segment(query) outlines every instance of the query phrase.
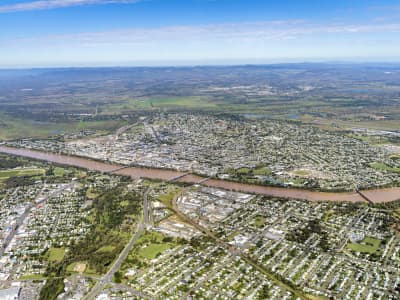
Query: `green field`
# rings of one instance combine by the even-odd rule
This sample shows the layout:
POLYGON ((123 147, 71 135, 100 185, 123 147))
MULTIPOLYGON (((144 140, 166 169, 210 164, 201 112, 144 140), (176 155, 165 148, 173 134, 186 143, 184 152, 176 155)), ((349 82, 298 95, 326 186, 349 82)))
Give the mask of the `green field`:
POLYGON ((39 169, 33 168, 35 169, 16 169, 6 170, 0 171, 0 180, 3 180, 11 177, 24 176, 31 176, 42 175, 46 172, 45 171, 44 169, 39 169))
POLYGON ((187 97, 183 97, 163 98, 155 98, 144 100, 135 100, 134 105, 138 108, 179 108, 193 108, 202 109, 200 108, 207 109, 216 108, 217 106, 216 104, 205 98, 197 96, 191 96, 187 97))
POLYGON ((254 175, 264 176, 271 175, 272 173, 271 169, 270 169, 266 167, 260 167, 253 170, 253 172, 254 175))
POLYGON ((78 263, 79 262, 74 262, 70 264, 69 264, 66 269, 68 273, 69 272, 74 272, 74 270, 76 266, 78 263))
MULTIPOLYGON (((348 120, 344 121, 337 118, 325 118, 317 117, 305 114, 299 119, 305 124, 312 124, 317 126, 322 129, 338 131, 336 130, 350 130, 353 128, 365 128, 379 130, 397 130, 400 126, 400 120, 385 120, 375 121, 377 120, 369 121, 360 121, 356 118, 353 120, 348 120)), ((327 112, 333 112, 332 108, 328 107, 324 109, 327 112)))
POLYGON ((310 172, 306 170, 295 170, 293 173, 298 176, 302 177, 309 176, 310 174, 310 172))
POLYGON ((248 168, 240 168, 236 170, 236 173, 242 175, 248 175, 252 173, 252 170, 248 168))
POLYGON ((187 96, 183 97, 158 97, 143 99, 130 99, 104 106, 104 111, 108 111, 106 112, 117 115, 125 112, 126 111, 139 110, 178 109, 191 109, 210 110, 214 110, 218 109, 218 103, 209 99, 205 97, 199 96, 187 96))
POLYGON ((90 199, 94 199, 100 195, 97 193, 92 189, 88 189, 86 192, 86 197, 90 199))
POLYGON ((180 193, 181 189, 177 188, 173 187, 175 188, 170 189, 170 190, 168 193, 160 195, 158 198, 158 200, 168 207, 172 207, 172 200, 180 193))
POLYGON ((166 243, 160 244, 156 243, 152 243, 146 247, 139 250, 138 254, 144 258, 149 259, 153 259, 166 250, 172 247, 171 246, 171 245, 166 243))
POLYGON ((0 112, 0 118, 2 127, 0 127, 0 140, 19 139, 17 138, 32 137, 43 138, 59 134, 79 131, 85 129, 109 131, 123 126, 124 122, 115 120, 88 121, 64 123, 42 122, 38 122, 30 120, 20 119, 10 117, 0 112))
POLYGON ((82 273, 86 270, 87 262, 74 262, 67 266, 67 272, 75 272, 82 273))
POLYGON ((63 260, 65 255, 65 248, 51 248, 48 250, 49 260, 52 261, 59 262, 63 260))
POLYGON ((253 169, 244 167, 236 169, 231 168, 224 171, 234 177, 240 176, 241 177, 246 176, 244 177, 263 176, 267 176, 272 174, 272 170, 267 167, 263 166, 259 166, 259 167, 253 169))
POLYGON ((120 204, 122 207, 125 207, 129 205, 129 201, 125 200, 123 201, 121 201, 120 204))
POLYGON ((38 280, 43 280, 45 278, 44 275, 38 274, 27 274, 29 275, 24 275, 19 278, 19 279, 23 281, 38 280))
POLYGON ((265 219, 261 216, 257 216, 255 219, 254 223, 256 227, 263 227, 265 223, 265 219))
MULTIPOLYGON (((177 240, 170 237, 167 237, 162 234, 155 231, 148 231, 139 238, 134 249, 132 251, 129 256, 132 261, 136 260, 142 262, 156 258, 160 254, 169 249, 177 245, 177 240)), ((125 269, 130 267, 131 265, 129 264, 125 266, 125 269)))
POLYGON ((117 247, 110 245, 106 246, 104 246, 98 249, 96 252, 97 253, 111 252, 115 250, 114 249, 117 247))
POLYGON ((400 168, 394 167, 389 166, 383 163, 379 163, 375 162, 370 164, 371 167, 377 170, 384 171, 399 173, 400 173, 400 168))
POLYGON ((65 169, 58 167, 54 168, 54 172, 53 170, 55 176, 64 176, 65 172, 65 169))
POLYGON ((29 120, 19 119, 10 117, 4 114, 0 114, 0 118, 3 124, 4 130, 0 130, 0 140, 9 139, 13 139, 25 137, 44 137, 49 136, 57 132, 63 132, 68 130, 72 130, 75 126, 67 124, 57 124, 41 122, 37 122, 29 120))
POLYGON ((359 243, 350 243, 346 246, 351 250, 357 252, 372 254, 378 251, 380 247, 381 241, 377 239, 369 237, 366 237, 364 240, 359 243))

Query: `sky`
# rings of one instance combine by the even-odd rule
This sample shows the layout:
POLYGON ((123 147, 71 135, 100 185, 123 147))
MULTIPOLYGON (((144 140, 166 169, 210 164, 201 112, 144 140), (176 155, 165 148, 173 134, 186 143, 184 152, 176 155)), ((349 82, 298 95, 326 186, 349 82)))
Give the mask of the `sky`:
POLYGON ((318 61, 389 62, 400 62, 400 1, 339 0, 142 0, 0 0, 0 68, 91 66, 134 66, 228 64, 245 64, 318 61))

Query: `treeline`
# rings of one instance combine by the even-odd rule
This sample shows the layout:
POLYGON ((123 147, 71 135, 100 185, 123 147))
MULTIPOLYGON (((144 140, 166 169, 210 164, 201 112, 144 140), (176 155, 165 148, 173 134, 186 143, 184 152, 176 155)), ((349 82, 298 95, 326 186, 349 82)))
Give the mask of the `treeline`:
POLYGON ((93 232, 87 236, 87 238, 72 246, 70 252, 71 254, 70 261, 87 261, 89 267, 97 273, 101 274, 106 272, 109 266, 116 258, 125 246, 126 240, 117 232, 121 230, 122 223, 128 220, 130 215, 138 215, 141 210, 142 195, 134 191, 125 192, 123 187, 118 187, 104 193, 93 202, 94 210, 94 217, 93 232), (113 246, 107 251, 97 251, 106 246, 113 246), (124 206, 121 205, 121 202, 125 202, 124 206))
POLYGON ((313 220, 309 220, 305 227, 302 228, 298 228, 294 230, 287 235, 287 239, 291 241, 303 244, 311 237, 311 235, 315 233, 315 234, 319 235, 319 247, 324 251, 328 251, 329 249, 328 238, 326 232, 324 231, 322 226, 320 220, 315 219, 313 220))
POLYGON ((6 157, 1 155, 0 158, 0 169, 11 169, 22 166, 25 164, 22 161, 15 157, 9 156, 6 157))
POLYGON ((395 201, 390 202, 374 203, 370 205, 376 208, 382 209, 395 210, 400 208, 400 199, 395 201))
POLYGON ((45 286, 41 289, 39 299, 56 299, 56 297, 64 291, 64 287, 65 287, 64 283, 63 278, 51 278, 46 281, 46 282, 45 286))
POLYGON ((287 239, 291 241, 303 244, 304 242, 308 240, 313 233, 319 234, 323 231, 322 230, 320 223, 318 220, 310 220, 305 227, 295 229, 287 235, 287 239))
POLYGON ((114 228, 121 225, 126 215, 136 214, 140 211, 142 196, 135 191, 130 191, 125 193, 123 187, 118 187, 106 192, 95 200, 93 204, 95 209, 96 215, 96 222, 98 225, 102 225, 107 228, 114 228), (126 203, 123 208, 120 202, 124 202, 126 203))
POLYGON ((36 180, 32 177, 34 176, 12 176, 14 177, 10 177, 3 181, 3 184, 6 189, 9 189, 18 187, 23 186, 32 185, 34 184, 36 180))

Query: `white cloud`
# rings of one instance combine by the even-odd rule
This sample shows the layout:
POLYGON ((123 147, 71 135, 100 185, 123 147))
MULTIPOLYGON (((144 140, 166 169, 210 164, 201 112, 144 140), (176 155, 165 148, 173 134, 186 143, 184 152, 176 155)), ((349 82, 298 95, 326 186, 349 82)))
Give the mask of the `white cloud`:
POLYGON ((49 43, 55 45, 59 43, 62 44, 93 46, 106 45, 134 45, 172 43, 178 43, 183 44, 188 42, 197 44, 202 43, 211 44, 234 43, 240 44, 242 42, 248 43, 257 42, 280 41, 299 39, 307 36, 311 37, 332 35, 334 37, 340 36, 348 34, 356 36, 365 33, 400 33, 400 23, 377 24, 342 24, 338 23, 320 24, 312 23, 301 20, 283 20, 279 21, 248 23, 237 23, 215 24, 192 26, 171 26, 155 28, 132 28, 99 32, 87 32, 72 34, 53 35, 22 39, 3 41, 2 44, 34 44, 49 43))
POLYGON ((0 13, 7 13, 24 11, 41 10, 60 8, 75 6, 90 5, 99 4, 122 3, 135 3, 141 0, 40 0, 38 1, 24 2, 15 4, 5 5, 0 5, 0 13))
POLYGON ((375 57, 382 58, 397 57, 400 50, 400 41, 396 38, 400 31, 400 22, 386 23, 379 22, 355 23, 322 22, 318 23, 302 20, 282 20, 266 22, 215 24, 189 26, 169 26, 154 28, 130 28, 97 32, 87 32, 31 37, 15 39, 0 38, 0 65, 30 65, 61 64, 65 65, 84 64, 102 65, 106 63, 113 65, 133 64, 151 61, 221 61, 253 58, 261 60, 294 58, 299 59, 321 58, 340 59, 348 57, 359 59, 375 57))

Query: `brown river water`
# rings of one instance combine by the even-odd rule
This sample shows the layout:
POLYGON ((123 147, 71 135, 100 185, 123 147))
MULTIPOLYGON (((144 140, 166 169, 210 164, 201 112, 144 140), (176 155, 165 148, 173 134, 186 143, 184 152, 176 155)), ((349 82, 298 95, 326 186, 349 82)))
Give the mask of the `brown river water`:
MULTIPOLYGON (((0 152, 46 161, 59 164, 84 168, 90 170, 129 176, 134 179, 145 178, 167 180, 167 181, 177 179, 178 182, 192 183, 195 184, 201 182, 202 185, 212 187, 257 194, 287 198, 302 199, 312 201, 365 202, 367 201, 356 192, 346 192, 342 193, 332 192, 321 192, 290 188, 273 187, 233 182, 215 179, 206 179, 200 176, 190 174, 186 175, 182 172, 160 169, 133 167, 126 167, 116 164, 110 164, 80 157, 70 156, 33 150, 0 146, 0 152)), ((386 188, 364 191, 362 192, 370 201, 378 203, 395 201, 400 199, 400 188, 386 188)))

